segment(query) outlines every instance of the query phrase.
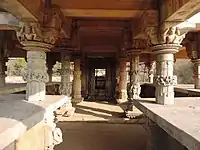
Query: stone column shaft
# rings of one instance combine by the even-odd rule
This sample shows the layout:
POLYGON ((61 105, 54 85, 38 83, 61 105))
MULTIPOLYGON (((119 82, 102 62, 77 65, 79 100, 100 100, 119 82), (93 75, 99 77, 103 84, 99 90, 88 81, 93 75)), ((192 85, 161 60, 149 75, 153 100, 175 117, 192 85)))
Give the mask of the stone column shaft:
POLYGON ((27 51, 27 66, 28 64, 27 81, 26 98, 29 101, 34 101, 45 100, 46 91, 46 87, 45 83, 48 82, 48 77, 46 65, 46 53, 43 51, 27 51))
POLYGON ((127 84, 127 80, 126 65, 126 59, 124 58, 125 59, 120 59, 120 68, 119 77, 120 75, 119 80, 119 100, 117 101, 122 102, 128 101, 127 100, 127 90, 126 92, 127 84))
POLYGON ((80 59, 75 59, 74 64, 74 71, 73 86, 73 97, 72 102, 81 102, 83 100, 81 94, 81 76, 80 63, 80 59))
POLYGON ((61 94, 65 95, 70 96, 71 92, 70 77, 70 71, 71 73, 70 68, 70 56, 65 56, 63 60, 61 62, 61 81, 60 90, 59 88, 60 94, 61 94))
POLYGON ((155 65, 155 61, 152 61, 150 64, 148 74, 149 78, 149 82, 152 83, 153 83, 154 73, 155 65))
POLYGON ((49 78, 49 82, 52 82, 53 72, 52 68, 53 70, 53 64, 49 64, 47 65, 48 67, 47 71, 49 78))
POLYGON ((141 89, 139 81, 139 54, 133 54, 130 61, 130 85, 128 89, 128 98, 131 99, 131 98, 136 99, 140 98, 140 95, 139 97, 141 89))
POLYGON ((6 70, 6 64, 5 59, 1 58, 0 61, 0 87, 4 87, 6 82, 5 80, 6 76, 5 72, 6 70))
POLYGON ((180 47, 180 45, 174 44, 165 44, 161 45, 158 45, 152 48, 154 49, 153 51, 156 55, 156 74, 154 78, 154 84, 156 87, 156 91, 155 96, 156 94, 156 100, 158 104, 174 104, 174 85, 177 84, 177 77, 173 75, 174 65, 174 53, 178 52, 180 47))
POLYGON ((193 68, 194 72, 193 75, 194 73, 194 85, 195 89, 200 89, 200 59, 194 59, 196 60, 192 60, 193 64, 193 68))

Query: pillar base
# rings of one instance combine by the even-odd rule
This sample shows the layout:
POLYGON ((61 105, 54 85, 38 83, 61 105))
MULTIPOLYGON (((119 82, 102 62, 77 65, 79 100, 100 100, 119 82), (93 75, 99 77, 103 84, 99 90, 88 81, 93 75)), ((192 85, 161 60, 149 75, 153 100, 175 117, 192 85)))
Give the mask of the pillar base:
POLYGON ((85 99, 83 98, 72 98, 72 103, 76 103, 74 104, 78 103, 80 103, 85 99))
POLYGON ((125 112, 125 116, 130 119, 132 119, 140 117, 142 114, 142 112, 134 106, 133 102, 129 101, 127 104, 127 107, 125 111, 123 112, 125 112))
POLYGON ((118 104, 126 103, 128 100, 126 99, 118 99, 116 100, 118 104))
POLYGON ((125 90, 121 90, 119 93, 119 98, 116 99, 118 100, 116 100, 118 104, 124 103, 128 101, 127 96, 127 91, 125 90))

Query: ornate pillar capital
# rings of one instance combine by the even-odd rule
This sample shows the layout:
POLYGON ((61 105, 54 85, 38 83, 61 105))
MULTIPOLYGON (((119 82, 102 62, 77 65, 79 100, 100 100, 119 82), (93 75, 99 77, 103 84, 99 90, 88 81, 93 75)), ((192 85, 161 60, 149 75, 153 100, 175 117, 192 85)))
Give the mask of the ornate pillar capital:
MULTIPOLYGON (((44 46, 44 48, 48 47, 49 49, 50 45, 54 45, 58 42, 60 34, 62 24, 61 17, 61 12, 57 9, 51 8, 53 9, 46 9, 42 12, 41 21, 37 22, 25 22, 22 26, 20 30, 17 35, 18 35, 18 39, 21 43, 22 45, 26 47, 29 46, 38 45, 39 49, 40 48, 44 46), (41 44, 42 42, 42 46, 41 44)), ((30 49, 25 49, 28 50, 30 49)))
POLYGON ((127 49, 124 50, 126 51, 124 51, 128 57, 137 56, 135 55, 139 55, 143 52, 141 51, 147 48, 147 41, 145 40, 138 39, 134 39, 132 42, 132 47, 127 49))
POLYGON ((185 37, 186 33, 181 34, 180 29, 177 27, 168 27, 164 29, 159 28, 156 26, 152 27, 149 27, 145 29, 146 34, 148 39, 148 44, 152 46, 153 45, 171 44, 173 44, 180 45, 183 40, 185 37))

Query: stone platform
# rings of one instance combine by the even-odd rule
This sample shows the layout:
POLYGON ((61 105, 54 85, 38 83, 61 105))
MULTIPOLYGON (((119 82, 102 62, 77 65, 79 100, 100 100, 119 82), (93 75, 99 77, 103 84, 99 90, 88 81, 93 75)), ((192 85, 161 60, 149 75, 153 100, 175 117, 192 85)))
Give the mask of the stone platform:
MULTIPOLYGON (((69 97, 63 96, 54 96, 48 95, 46 96, 46 100, 37 102, 29 102, 25 100, 24 101, 25 95, 23 94, 8 94, 6 95, 0 95, 0 145, 0 149, 19 150, 28 149, 26 148, 31 149, 31 141, 34 143, 38 143, 33 139, 35 138, 39 138, 38 136, 38 130, 36 130, 37 132, 33 132, 30 134, 32 138, 24 138, 27 141, 23 144, 22 145, 19 139, 23 139, 24 134, 25 134, 33 128, 34 128, 43 121, 44 121, 47 112, 52 112, 67 102, 68 98, 69 97), (18 140, 18 144, 18 148, 14 148, 16 147, 16 143, 14 143, 18 140), (32 136, 37 134, 37 137, 32 136)), ((41 133, 40 137, 44 136, 41 133)), ((43 127, 39 128, 42 130, 43 127)), ((43 130, 42 133, 44 132, 43 130)))
POLYGON ((165 131, 179 142, 190 150, 199 150, 200 148, 200 97, 182 97, 178 98, 175 98, 175 104, 173 105, 163 105, 155 104, 155 99, 153 98, 143 98, 139 100, 134 100, 134 105, 143 112, 145 116, 146 116, 154 122, 165 131))
MULTIPOLYGON (((4 86, 6 87, 1 87, 0 90, 0 94, 5 94, 16 93, 26 91, 26 83, 8 83, 4 86)), ((56 84, 60 84, 57 82, 49 82, 51 83, 46 83, 46 86, 51 86, 56 84)))

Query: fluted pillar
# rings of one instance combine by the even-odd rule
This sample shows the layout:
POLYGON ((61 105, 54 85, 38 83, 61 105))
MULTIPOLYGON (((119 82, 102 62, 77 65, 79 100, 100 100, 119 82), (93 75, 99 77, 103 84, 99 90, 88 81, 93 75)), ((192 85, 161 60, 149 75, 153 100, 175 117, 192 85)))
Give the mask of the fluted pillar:
POLYGON ((27 83, 26 90, 26 99, 29 101, 36 101, 45 100, 46 90, 46 83, 48 82, 49 78, 47 73, 46 60, 46 51, 53 47, 51 45, 40 42, 26 41, 27 42, 23 42, 24 47, 25 45, 24 49, 27 50, 27 69, 28 67, 26 79, 27 83))
POLYGON ((61 84, 59 90, 60 94, 69 96, 70 98, 71 92, 70 77, 70 71, 71 73, 70 68, 70 56, 64 56, 61 62, 61 84))
POLYGON ((82 102, 83 100, 82 96, 81 95, 81 77, 80 62, 80 58, 79 60, 78 58, 74 60, 74 72, 73 76, 74 74, 73 83, 73 93, 72 102, 77 103, 82 102))
POLYGON ((126 101, 127 101, 127 90, 126 92, 127 84, 127 80, 126 65, 126 58, 120 58, 120 65, 119 80, 119 96, 117 101, 119 102, 117 103, 122 103, 126 101))
POLYGON ((154 53, 156 56, 156 74, 154 78, 154 84, 156 88, 156 94, 155 92, 156 98, 156 102, 159 104, 174 104, 174 86, 177 82, 177 77, 173 75, 174 65, 174 54, 178 52, 181 46, 177 44, 161 44, 163 45, 159 45, 152 47, 153 54, 154 53))

